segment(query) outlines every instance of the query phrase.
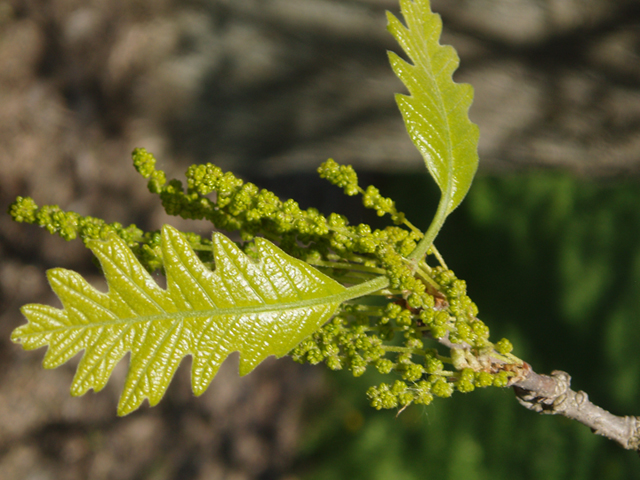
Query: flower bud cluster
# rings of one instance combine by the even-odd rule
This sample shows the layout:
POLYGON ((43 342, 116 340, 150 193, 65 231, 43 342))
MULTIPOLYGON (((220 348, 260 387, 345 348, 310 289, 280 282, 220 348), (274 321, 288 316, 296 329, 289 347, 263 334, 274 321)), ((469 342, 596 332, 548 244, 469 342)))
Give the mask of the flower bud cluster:
MULTIPOLYGON (((454 322, 455 329, 451 330, 449 339, 454 343, 465 343, 477 348, 482 348, 490 344, 489 339, 489 329, 482 321, 477 318, 478 313, 478 309, 466 293, 466 283, 462 280, 457 279, 453 272, 442 267, 436 267, 432 270, 434 271, 433 279, 438 283, 440 291, 444 294, 449 304, 447 310, 450 316, 450 320, 454 322)), ((442 333, 441 330, 436 333, 442 333)))
POLYGON ((66 240, 72 240, 79 237, 85 241, 93 239, 105 239, 109 233, 115 232, 129 244, 136 244, 143 236, 143 232, 134 225, 124 227, 118 222, 107 224, 104 220, 88 216, 84 217, 74 212, 66 212, 56 205, 47 205, 40 208, 31 197, 18 197, 9 207, 9 213, 15 221, 39 225, 52 234, 56 234, 66 240))
MULTIPOLYGON (((432 383, 425 380, 409 385, 405 381, 396 380, 393 385, 382 383, 380 385, 370 387, 367 392, 368 397, 372 406, 378 410, 383 409, 394 409, 400 407, 405 407, 412 403, 420 405, 429 405, 433 399, 435 394, 432 383)), ((440 391, 437 387, 435 391, 440 391)))
POLYGON ((332 159, 328 159, 318 168, 318 172, 321 178, 326 179, 331 183, 343 189, 345 194, 349 196, 357 195, 360 191, 357 175, 352 166, 348 165, 340 165, 332 159))
MULTIPOLYGON (((135 225, 124 227, 119 222, 107 223, 101 219, 89 216, 83 216, 75 212, 66 212, 56 205, 47 205, 40 207, 29 197, 18 197, 9 207, 9 213, 15 221, 38 225, 68 241, 79 238, 85 243, 90 240, 102 240, 107 239, 109 234, 114 233, 123 239, 132 250, 142 265, 151 272, 162 268, 161 236, 159 231, 144 232, 135 225)), ((203 239, 196 234, 186 233, 186 237, 194 249, 202 252, 203 260, 211 262, 211 240, 203 239)))
POLYGON ((342 313, 336 317, 294 348, 290 354, 294 360, 300 363, 307 362, 313 364, 324 362, 331 370, 349 369, 355 377, 363 374, 369 364, 378 360, 384 355, 385 351, 382 347, 382 340, 364 325, 369 323, 368 317, 359 313, 356 306, 347 306, 342 309, 342 313))
POLYGON ((363 205, 367 208, 374 209, 378 216, 390 215, 393 222, 397 225, 401 224, 405 222, 405 216, 402 212, 398 212, 395 206, 395 202, 391 199, 382 196, 377 188, 373 186, 368 186, 365 192, 359 185, 357 175, 352 166, 348 165, 340 165, 332 159, 329 159, 318 168, 319 177, 326 179, 331 183, 343 189, 346 195, 353 196, 359 193, 363 195, 363 205))

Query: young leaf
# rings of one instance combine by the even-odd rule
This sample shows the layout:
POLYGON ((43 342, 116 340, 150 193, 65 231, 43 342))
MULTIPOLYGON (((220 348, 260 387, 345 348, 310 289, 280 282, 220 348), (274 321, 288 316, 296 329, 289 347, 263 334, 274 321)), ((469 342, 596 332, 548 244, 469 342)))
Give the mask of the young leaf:
POLYGON ((75 272, 62 269, 48 270, 49 283, 62 302, 63 309, 37 304, 26 305, 21 309, 29 322, 13 331, 12 340, 29 350, 49 345, 43 364, 47 368, 56 368, 84 349, 71 389, 73 395, 81 395, 92 389, 99 391, 105 386, 115 366, 127 352, 131 352, 130 366, 117 411, 122 416, 133 411, 147 398, 153 407, 161 400, 181 360, 187 355, 192 355, 192 389, 197 396, 203 393, 228 355, 235 351, 240 351, 240 375, 247 374, 269 355, 282 356, 322 325, 335 312, 347 289, 303 262, 287 255, 269 241, 257 237, 256 244, 260 261, 255 263, 222 234, 214 233, 213 240, 215 271, 208 270, 190 247, 185 237, 172 227, 165 226, 162 231, 162 251, 168 289, 161 289, 139 262, 123 240, 114 234, 106 241, 93 240, 87 243, 101 263, 108 285, 108 293, 98 292, 75 272))
POLYGON ((479 133, 476 125, 469 121, 468 110, 473 98, 473 90, 470 85, 454 83, 452 75, 459 63, 458 55, 451 46, 441 46, 438 41, 443 27, 440 16, 431 12, 429 0, 400 0, 401 11, 406 23, 406 27, 395 17, 388 12, 388 29, 411 60, 411 65, 392 52, 388 53, 393 70, 409 90, 410 96, 396 94, 396 100, 411 138, 423 157, 428 169, 441 191, 442 196, 436 217, 425 238, 426 247, 430 246, 447 216, 461 203, 469 189, 476 171, 478 162, 477 145, 479 133))

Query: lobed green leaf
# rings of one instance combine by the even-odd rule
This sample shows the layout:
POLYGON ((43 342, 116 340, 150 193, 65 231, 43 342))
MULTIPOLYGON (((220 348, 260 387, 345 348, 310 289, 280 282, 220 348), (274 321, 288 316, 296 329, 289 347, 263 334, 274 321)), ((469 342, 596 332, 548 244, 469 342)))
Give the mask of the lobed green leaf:
POLYGON ((406 27, 392 14, 388 13, 388 29, 398 42, 412 63, 408 63, 393 52, 389 53, 390 62, 395 73, 409 90, 410 96, 397 94, 396 99, 412 141, 420 152, 430 173, 442 192, 442 217, 449 214, 462 202, 470 187, 478 165, 477 143, 479 134, 477 126, 468 119, 468 110, 473 98, 473 90, 470 85, 454 83, 452 76, 459 63, 458 55, 451 46, 441 46, 439 42, 442 26, 440 16, 431 12, 429 0, 401 0, 400 5, 406 27))
POLYGON ((127 353, 131 352, 129 370, 118 408, 120 416, 133 412, 147 397, 152 407, 161 400, 182 359, 192 354, 192 389, 197 396, 203 393, 228 355, 235 351, 240 352, 240 375, 247 374, 269 355, 281 357, 328 320, 343 299, 346 288, 305 263, 286 254, 269 241, 259 238, 255 239, 259 262, 252 261, 235 244, 217 232, 213 237, 215 271, 208 270, 194 252, 183 234, 167 225, 162 230, 162 253, 168 289, 161 288, 141 265, 124 241, 113 233, 108 240, 90 240, 88 245, 101 263, 108 285, 108 293, 98 291, 76 272, 58 268, 47 271, 49 282, 62 303, 63 309, 37 304, 26 305, 21 309, 29 322, 13 331, 12 340, 29 350, 49 345, 44 361, 45 368, 55 368, 85 350, 72 383, 71 394, 78 396, 92 389, 97 392, 105 386, 115 366, 127 353))

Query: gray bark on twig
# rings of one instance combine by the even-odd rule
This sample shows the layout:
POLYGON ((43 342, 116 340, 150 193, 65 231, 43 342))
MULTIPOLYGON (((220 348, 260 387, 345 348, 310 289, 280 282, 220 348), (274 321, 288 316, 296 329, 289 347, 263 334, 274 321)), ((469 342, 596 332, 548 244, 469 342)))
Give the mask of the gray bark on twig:
POLYGON ((571 377, 564 371, 554 371, 549 375, 541 375, 533 371, 529 365, 525 363, 523 374, 518 376, 512 384, 518 400, 523 406, 538 413, 554 415, 561 415, 579 422, 589 427, 594 433, 605 437, 616 442, 626 449, 640 451, 640 417, 632 416, 617 416, 592 403, 585 392, 581 391, 576 392, 570 388, 571 377))

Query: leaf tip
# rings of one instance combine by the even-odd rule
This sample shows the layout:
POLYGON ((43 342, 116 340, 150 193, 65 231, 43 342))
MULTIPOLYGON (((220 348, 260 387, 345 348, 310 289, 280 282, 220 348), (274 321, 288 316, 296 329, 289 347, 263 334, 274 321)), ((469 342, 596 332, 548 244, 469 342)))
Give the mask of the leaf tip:
POLYGON ((123 394, 120 399, 117 409, 117 416, 123 417, 128 415, 139 409, 142 404, 147 397, 146 396, 139 399, 135 398, 127 397, 123 394))
POLYGON ((14 343, 22 345, 23 341, 22 340, 22 331, 24 327, 24 325, 13 330, 12 334, 11 332, 10 340, 14 343))

